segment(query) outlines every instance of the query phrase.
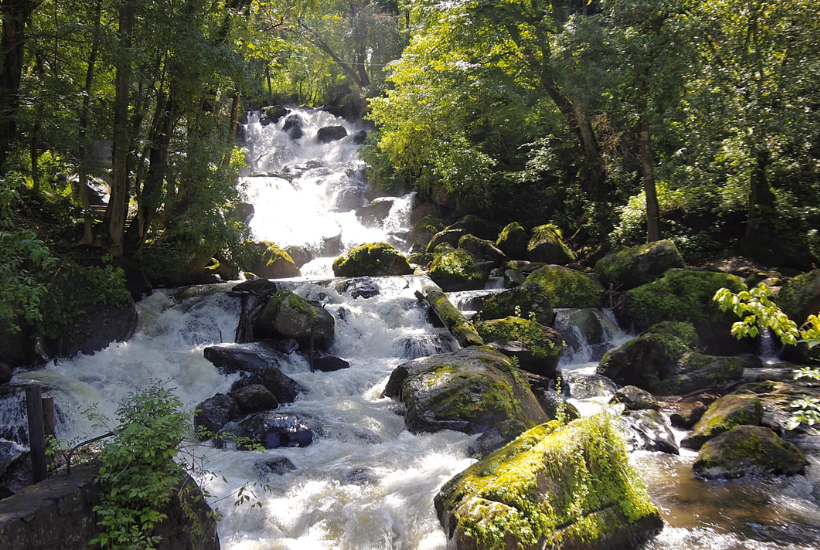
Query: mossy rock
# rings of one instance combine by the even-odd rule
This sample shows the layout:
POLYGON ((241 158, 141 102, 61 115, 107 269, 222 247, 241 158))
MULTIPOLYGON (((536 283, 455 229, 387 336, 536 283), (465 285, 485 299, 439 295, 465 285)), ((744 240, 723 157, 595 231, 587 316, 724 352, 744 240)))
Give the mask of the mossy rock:
POLYGON ((300 268, 316 258, 313 252, 306 248, 301 246, 294 245, 286 247, 285 251, 289 254, 296 266, 300 268))
POLYGON ((474 256, 461 248, 441 255, 434 260, 431 265, 429 275, 432 280, 446 292, 471 290, 483 289, 489 274, 479 265, 474 256))
POLYGON ((548 224, 534 228, 532 232, 532 236, 528 244, 528 256, 531 261, 550 264, 565 265, 575 260, 576 256, 566 245, 563 241, 560 229, 558 229, 556 225, 548 224))
POLYGON ((691 434, 681 441, 681 446, 691 449, 698 450, 708 441, 738 425, 748 425, 755 426, 760 425, 764 413, 761 401, 757 396, 750 394, 731 394, 720 398, 711 404, 700 420, 696 423, 691 434))
POLYGON ((820 311, 820 269, 815 269, 807 273, 785 280, 776 298, 776 303, 789 317, 799 325, 804 322, 809 315, 818 315, 820 311))
POLYGON ((390 244, 378 242, 362 245, 353 249, 346 255, 338 257, 333 263, 334 276, 343 277, 383 276, 412 274, 413 270, 404 256, 390 244))
POLYGON ((519 260, 523 260, 528 258, 528 248, 530 237, 526 229, 516 222, 512 222, 503 228, 496 241, 496 246, 505 253, 508 257, 519 260))
POLYGON ((495 268, 503 263, 507 260, 507 256, 490 241, 478 238, 473 235, 469 234, 461 237, 458 243, 458 248, 466 250, 472 254, 477 258, 491 262, 495 268))
POLYGON ((429 264, 435 259, 435 255, 430 253, 422 252, 424 253, 414 253, 407 256, 408 263, 412 265, 414 264, 422 267, 426 267, 429 264))
POLYGON ((427 294, 426 299, 430 306, 442 322, 448 329, 462 347, 466 347, 474 345, 483 345, 483 341, 472 324, 463 315, 449 300, 444 293, 436 290, 430 290, 427 294))
POLYGON ((301 272, 291 257, 286 251, 275 244, 267 241, 260 242, 246 242, 245 246, 249 251, 253 259, 248 269, 259 277, 267 279, 292 278, 301 276, 301 272))
POLYGON ((510 357, 517 357, 520 367, 532 373, 551 378, 555 377, 555 371, 564 348, 564 343, 560 334, 552 328, 544 326, 536 322, 512 316, 502 319, 486 321, 477 325, 477 332, 487 344, 510 357))
POLYGON ((578 271, 556 265, 547 265, 534 271, 527 277, 526 282, 540 286, 548 294, 552 308, 594 308, 600 305, 602 293, 602 287, 590 277, 578 271))
POLYGON ((466 215, 461 218, 446 228, 448 230, 462 230, 467 234, 473 235, 481 239, 494 240, 496 239, 501 229, 499 225, 475 215, 466 215))
POLYGON ((417 250, 422 251, 426 250, 427 246, 435 235, 444 229, 445 225, 444 220, 430 216, 425 216, 414 224, 408 235, 406 243, 407 247, 412 251, 417 250))
POLYGON ((785 441, 769 428, 760 426, 739 425, 705 443, 700 450, 697 458, 693 465, 693 469, 698 476, 709 478, 737 478, 745 476, 794 475, 804 473, 808 462, 802 451, 793 444, 785 441))
POLYGON ((405 363, 394 370, 386 386, 385 395, 400 398, 405 404, 405 424, 412 433, 432 432, 448 429, 469 433, 483 433, 490 428, 508 420, 516 420, 528 428, 547 421, 546 416, 532 393, 526 380, 504 355, 485 347, 474 346, 452 353, 435 355, 405 363))
POLYGON ((660 407, 656 399, 648 392, 635 386, 628 385, 619 389, 610 401, 610 404, 623 403, 627 410, 659 410, 660 407))
POLYGON ((253 322, 253 332, 257 337, 278 339, 287 338, 293 338, 304 348, 308 348, 312 335, 316 347, 320 349, 328 349, 333 342, 335 326, 335 321, 331 314, 319 305, 311 302, 287 290, 278 290, 270 299, 265 307, 253 322))
POLYGON ((436 511, 449 540, 447 546, 454 549, 507 549, 530 550, 549 548, 563 548, 577 550, 608 550, 638 548, 641 543, 659 532, 663 524, 640 477, 630 467, 624 441, 613 421, 602 413, 577 420, 562 428, 557 421, 532 428, 507 445, 474 464, 445 484, 435 499, 436 511))
POLYGON ((435 252, 438 246, 445 243, 455 248, 461 238, 468 233, 465 229, 461 228, 455 229, 446 229, 437 233, 432 237, 425 250, 427 252, 435 252))
POLYGON ((596 273, 605 287, 612 286, 620 290, 628 290, 653 281, 663 276, 666 271, 672 268, 683 268, 685 264, 681 255, 672 241, 666 240, 661 240, 626 249, 607 255, 596 263, 595 268, 596 273))
POLYGON ((616 314, 621 326, 642 332, 654 324, 664 321, 682 321, 692 323, 699 335, 701 344, 709 350, 723 354, 741 353, 750 350, 753 344, 750 338, 740 342, 730 335, 731 325, 739 319, 730 311, 723 312, 713 300, 716 291, 725 287, 734 292, 739 292, 748 288, 739 277, 725 273, 682 269, 672 269, 656 281, 631 289, 624 294, 622 302, 616 309, 616 314))
POLYGON ((520 286, 486 297, 483 301, 481 315, 484 320, 500 319, 511 316, 519 315, 525 318, 533 317, 535 321, 547 326, 551 325, 554 319, 554 314, 549 295, 541 286, 530 283, 526 283, 520 286))

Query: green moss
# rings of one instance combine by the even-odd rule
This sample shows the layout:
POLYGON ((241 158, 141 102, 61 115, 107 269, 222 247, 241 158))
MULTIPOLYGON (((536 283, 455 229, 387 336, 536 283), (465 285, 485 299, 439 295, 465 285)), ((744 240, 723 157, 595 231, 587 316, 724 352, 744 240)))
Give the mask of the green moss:
POLYGON ((623 439, 606 415, 600 414, 578 420, 561 429, 554 422, 531 429, 509 444, 480 461, 446 484, 436 499, 437 510, 453 511, 461 530, 470 541, 472 547, 491 549, 510 548, 511 539, 514 547, 558 547, 564 537, 569 536, 591 541, 614 527, 603 524, 596 512, 614 506, 628 523, 657 513, 639 477, 630 469, 623 439))
POLYGON ((527 234, 526 230, 517 222, 512 222, 503 228, 498 237, 496 243, 499 244, 510 240, 514 238, 518 235, 522 235, 526 236, 527 234))
POLYGON ((530 257, 533 261, 544 261, 548 263, 555 263, 564 264, 575 260, 576 256, 566 245, 563 240, 561 230, 556 226, 552 224, 547 224, 532 229, 532 237, 528 246, 528 250, 530 257))
POLYGON ((483 341, 474 327, 449 300, 444 293, 434 290, 430 290, 427 295, 427 299, 431 306, 444 324, 463 348, 472 345, 483 345, 483 341))
POLYGON ((413 230, 423 231, 428 232, 433 235, 444 229, 445 225, 441 219, 430 216, 425 216, 413 225, 413 230))
POLYGON ((535 271, 527 277, 526 282, 535 284, 542 288, 549 297, 552 307, 571 308, 590 308, 599 306, 602 292, 602 288, 587 275, 571 269, 559 266, 549 265, 535 271))
POLYGON ((279 290, 271 297, 264 311, 268 313, 273 313, 277 311, 286 303, 292 309, 300 313, 307 314, 316 315, 316 312, 311 305, 306 299, 299 296, 288 290, 279 290))
POLYGON ((351 277, 362 276, 377 276, 410 274, 413 272, 404 256, 390 244, 379 242, 362 245, 351 250, 347 255, 338 257, 333 263, 333 271, 335 276, 351 277))
POLYGON ((817 314, 818 307, 809 307, 820 302, 820 268, 811 271, 786 280, 776 298, 777 305, 794 321, 800 324, 811 314, 817 314))
POLYGON ((618 287, 632 288, 641 284, 648 283, 659 277, 670 268, 684 266, 683 259, 674 244, 668 240, 662 240, 648 243, 609 254, 600 260, 595 267, 596 273, 605 285, 612 284, 618 287))
POLYGON ((503 292, 489 296, 483 300, 482 315, 484 319, 498 319, 518 314, 527 319, 533 314, 536 321, 546 326, 552 325, 554 317, 551 300, 547 292, 539 285, 525 282, 525 284, 503 292))
POLYGON ((486 274, 478 265, 474 257, 467 250, 458 249, 441 255, 434 260, 430 269, 430 278, 444 289, 448 291, 467 290, 473 290, 483 288, 486 278, 486 274))
POLYGON ((477 328, 479 335, 487 342, 503 342, 518 341, 527 346, 536 358, 545 358, 559 355, 563 350, 564 345, 558 345, 550 339, 545 327, 536 322, 512 316, 504 319, 490 321, 479 324, 477 328))
POLYGON ((262 259, 265 265, 269 266, 278 260, 282 259, 290 263, 295 263, 291 257, 284 249, 273 243, 265 241, 262 243, 267 246, 262 259))

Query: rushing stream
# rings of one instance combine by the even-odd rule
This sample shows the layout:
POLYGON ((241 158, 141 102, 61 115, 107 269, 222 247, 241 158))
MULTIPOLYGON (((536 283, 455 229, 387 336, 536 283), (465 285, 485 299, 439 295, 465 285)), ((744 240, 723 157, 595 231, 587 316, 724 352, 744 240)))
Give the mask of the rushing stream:
MULTIPOLYGON (((310 373, 307 363, 295 353, 283 370, 308 390, 285 409, 311 418, 319 426, 317 439, 308 447, 275 449, 262 452, 219 451, 207 445, 196 446, 197 455, 215 475, 206 480, 215 504, 224 515, 218 529, 223 548, 233 550, 306 549, 444 549, 447 542, 433 509, 433 498, 442 484, 471 463, 465 449, 475 437, 456 432, 415 435, 408 432, 393 400, 379 397, 392 369, 408 359, 458 349, 446 330, 432 326, 413 295, 427 279, 422 276, 373 278, 380 294, 371 298, 352 298, 331 280, 330 256, 316 259, 303 269, 304 279, 290 283, 295 292, 310 299, 321 297, 337 322, 332 353, 350 362, 351 368, 329 373, 310 373), (234 506, 234 491, 249 482, 261 506, 234 506), (279 475, 262 465, 277 458, 288 458, 296 468, 279 475)), ((204 346, 231 340, 240 315, 239 299, 226 295, 235 282, 177 291, 160 291, 138 303, 140 319, 137 334, 130 342, 115 344, 97 354, 53 362, 41 370, 16 371, 13 383, 38 382, 54 394, 61 411, 58 433, 63 440, 81 439, 99 433, 81 412, 96 402, 98 411, 113 418, 118 402, 158 379, 173 388, 188 409, 218 392, 227 392, 237 375, 223 376, 202 355, 204 346)), ((340 236, 343 248, 380 239, 399 243, 407 225, 411 196, 395 200, 388 215, 376 225, 364 226, 351 208, 365 204, 363 167, 351 138, 323 145, 314 142, 318 127, 343 123, 351 134, 358 129, 321 111, 299 110, 305 137, 296 143, 282 129, 284 121, 263 128, 253 115, 246 130, 254 171, 288 176, 256 175, 242 181, 257 211, 251 225, 256 239, 287 245, 305 245, 320 254, 326 241, 340 236)), ((639 451, 631 459, 646 480, 668 526, 646 549, 816 549, 820 523, 820 442, 804 440, 811 464, 806 475, 763 481, 700 481, 690 470, 695 454, 682 448, 680 456, 639 451)), ((573 326, 573 311, 559 311, 557 323, 569 347, 560 365, 563 370, 591 375, 602 351, 629 338, 605 312, 594 312, 602 327, 602 341, 591 345, 573 326)), ((24 422, 17 400, 0 400, 2 425, 12 428, 24 422)), ((604 407, 607 397, 574 402, 584 414, 604 407)), ((451 299, 466 312, 474 308, 476 293, 460 293, 451 299)))

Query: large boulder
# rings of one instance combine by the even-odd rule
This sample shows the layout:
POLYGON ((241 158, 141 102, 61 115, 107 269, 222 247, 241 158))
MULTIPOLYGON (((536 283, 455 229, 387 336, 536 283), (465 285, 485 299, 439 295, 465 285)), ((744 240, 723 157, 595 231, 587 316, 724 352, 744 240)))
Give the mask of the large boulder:
POLYGON ((309 346, 312 338, 317 348, 328 349, 333 342, 334 338, 335 322, 333 316, 318 304, 309 301, 287 290, 280 290, 273 295, 265 307, 253 322, 253 331, 256 336, 274 338, 294 338, 304 349, 309 346))
POLYGON ((465 234, 470 234, 482 239, 495 240, 498 235, 501 228, 498 224, 479 217, 474 215, 466 215, 455 222, 446 228, 452 230, 463 230, 465 234))
POLYGON ((681 255, 674 244, 668 240, 661 240, 626 249, 607 255, 596 263, 595 268, 596 273, 605 287, 611 286, 619 290, 628 290, 653 281, 661 277, 670 268, 683 268, 685 264, 681 255))
POLYGON ((342 277, 383 276, 412 274, 413 270, 403 255, 390 244, 378 242, 364 245, 352 249, 347 255, 338 257, 333 263, 333 271, 335 276, 342 277))
POLYGON ((247 414, 270 410, 277 408, 279 404, 273 394, 264 386, 260 384, 250 384, 230 390, 229 396, 234 399, 239 408, 242 413, 247 414))
POLYGON ((458 240, 458 248, 466 250, 471 253, 475 257, 479 259, 489 261, 496 267, 505 262, 507 258, 505 254, 494 245, 492 241, 481 239, 470 234, 466 234, 458 240))
POLYGON ((311 261, 315 259, 314 253, 308 249, 304 247, 296 245, 286 247, 285 251, 291 258, 294 264, 298 268, 300 268, 311 261))
POLYGON ((520 260, 528 259, 528 246, 530 237, 526 230, 518 222, 512 222, 503 228, 496 241, 495 245, 510 258, 520 260))
POLYGON ((610 401, 611 405, 619 403, 624 405, 627 410, 659 410, 660 407, 656 399, 648 392, 635 386, 628 385, 619 389, 610 401))
POLYGON ((803 473, 809 464, 803 453, 793 444, 783 440, 769 428, 760 426, 740 425, 706 442, 700 450, 696 460, 693 465, 693 469, 698 476, 709 478, 737 478, 745 476, 794 475, 803 473))
POLYGON ((287 116, 284 121, 282 130, 287 133, 292 140, 298 140, 303 136, 304 132, 303 128, 304 122, 300 115, 295 113, 287 116))
POLYGON ((425 216, 414 224, 408 235, 406 244, 409 250, 416 252, 421 252, 426 250, 427 246, 435 235, 444 229, 445 224, 441 219, 430 216, 425 216))
POLYGON ((473 550, 508 549, 531 550, 549 548, 580 550, 633 550, 661 530, 663 523, 639 476, 631 469, 623 440, 612 420, 601 414, 573 421, 562 429, 556 421, 533 428, 509 444, 474 464, 445 484, 435 499, 436 510, 448 539, 447 548, 455 550, 473 550))
POLYGON ((553 308, 594 308, 600 305, 602 289, 592 278, 578 271, 556 265, 547 265, 534 271, 527 277, 526 282, 540 286, 549 297, 553 308))
POLYGON ((194 414, 194 425, 197 435, 200 439, 210 439, 216 434, 227 424, 240 418, 241 414, 237 402, 230 396, 223 394, 218 394, 197 405, 194 414))
POLYGON ((241 344, 229 343, 218 344, 204 348, 203 355, 208 360, 223 374, 227 375, 235 373, 258 373, 269 367, 287 363, 287 356, 270 344, 263 342, 241 344))
POLYGON ((711 404, 699 421, 695 425, 692 433, 681 441, 681 446, 696 450, 700 449, 704 443, 738 425, 748 425, 755 426, 760 425, 764 414, 761 401, 757 396, 748 394, 731 394, 720 398, 711 404))
POLYGON ((271 242, 264 241, 262 242, 251 242, 245 243, 245 247, 249 250, 252 257, 253 258, 248 270, 259 277, 266 279, 274 279, 298 277, 301 276, 301 272, 289 254, 283 249, 271 242))
POLYGON ((794 321, 799 324, 803 323, 809 315, 817 315, 820 310, 820 269, 815 269, 809 272, 786 280, 783 284, 776 298, 777 305, 794 321))
POLYGON ((738 342, 730 333, 731 325, 739 319, 730 311, 721 311, 713 297, 719 288, 727 288, 734 292, 746 291, 746 286, 739 277, 724 273, 683 269, 671 269, 661 278, 651 283, 634 288, 626 292, 621 303, 616 309, 616 315, 622 326, 640 332, 661 321, 685 321, 693 324, 700 338, 700 342, 707 350, 722 354, 731 354, 749 351, 752 342, 748 339, 738 342))
POLYGON ((503 319, 486 321, 478 324, 477 331, 487 345, 509 357, 516 357, 521 368, 538 375, 551 378, 555 376, 555 372, 562 352, 564 348, 564 343, 559 333, 553 329, 533 321, 511 316, 503 319))
POLYGON ((129 302, 124 308, 100 303, 91 307, 91 310, 69 324, 61 326, 59 330, 61 336, 50 345, 53 356, 72 357, 79 353, 88 354, 104 349, 115 341, 122 342, 128 341, 136 331, 138 320, 138 314, 133 301, 129 298, 129 302))
POLYGON ((549 295, 541 286, 533 283, 526 283, 520 286, 495 294, 488 296, 482 301, 481 317, 488 320, 504 318, 509 316, 518 315, 527 318, 533 317, 535 321, 544 325, 551 325, 555 316, 549 295))
POLYGON ((576 259, 575 255, 566 245, 563 241, 560 230, 555 226, 551 224, 547 224, 534 228, 528 246, 528 256, 531 261, 562 265, 568 264, 576 259))
POLYGON ((426 296, 426 300, 435 314, 462 347, 467 347, 473 345, 482 345, 483 341, 472 324, 464 316, 449 300, 443 292, 436 290, 429 290, 426 296))
POLYGON ((400 398, 405 404, 405 423, 411 432, 432 432, 448 429, 472 434, 485 432, 491 427, 508 420, 518 420, 526 429, 548 420, 519 370, 512 366, 505 356, 486 347, 470 347, 451 354, 439 354, 405 363, 394 370, 385 389, 385 395, 400 398))
POLYGON ((454 248, 457 246, 459 241, 463 236, 468 234, 467 230, 463 228, 448 228, 437 232, 439 233, 434 234, 427 245, 426 252, 435 252, 437 247, 442 244, 446 243, 450 245, 454 248))
POLYGON ((231 392, 234 392, 243 387, 253 385, 260 385, 267 389, 273 396, 279 404, 284 404, 293 402, 299 394, 305 392, 304 388, 297 382, 280 371, 280 369, 274 366, 268 366, 252 372, 242 377, 233 383, 231 387, 231 392))
MULTIPOLYGON (((230 436, 248 441, 252 444, 258 444, 267 449, 272 449, 282 447, 304 447, 312 443, 315 436, 313 428, 308 420, 295 414, 266 412, 260 412, 250 416, 238 423, 226 426, 221 433, 223 441, 230 436)), ((239 448, 243 450, 247 446, 239 444, 239 448)))
POLYGON ((342 126, 336 125, 334 126, 329 126, 320 128, 317 133, 317 141, 320 143, 328 143, 340 140, 347 136, 347 130, 342 126))
POLYGON ((482 268, 471 253, 461 248, 438 256, 431 264, 429 275, 432 280, 445 291, 449 292, 454 291, 475 290, 483 288, 487 280, 489 272, 482 268))

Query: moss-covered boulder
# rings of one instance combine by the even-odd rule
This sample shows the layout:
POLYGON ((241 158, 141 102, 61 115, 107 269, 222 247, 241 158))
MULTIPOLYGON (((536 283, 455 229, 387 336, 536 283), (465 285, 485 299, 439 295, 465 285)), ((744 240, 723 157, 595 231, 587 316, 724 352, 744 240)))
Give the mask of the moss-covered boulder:
POLYGON ((251 257, 253 258, 248 270, 262 278, 268 279, 289 278, 301 276, 301 272, 289 254, 283 249, 271 242, 264 241, 262 242, 248 242, 244 245, 250 252, 251 257))
POLYGON ((640 332, 661 321, 685 321, 693 324, 700 338, 700 343, 708 350, 722 354, 731 354, 749 351, 752 342, 749 338, 739 342, 730 334, 731 326, 738 318, 730 311, 723 312, 712 299, 718 289, 727 288, 734 292, 746 291, 746 286, 740 278, 726 273, 680 269, 671 269, 661 278, 651 283, 637 287, 626 292, 621 303, 616 309, 616 315, 621 325, 640 332))
POLYGON ((441 219, 430 216, 425 216, 414 224, 408 235, 406 243, 409 250, 421 252, 426 250, 427 246, 435 235, 444 229, 445 223, 441 219))
POLYGON ((461 248, 441 255, 432 262, 429 273, 430 278, 445 291, 449 292, 454 291, 475 290, 483 288, 488 278, 488 271, 484 270, 473 255, 461 248))
POLYGON ((287 290, 279 290, 270 299, 265 307, 253 322, 253 331, 256 336, 262 338, 293 338, 304 348, 309 347, 311 337, 313 337, 315 346, 321 349, 328 349, 333 342, 335 326, 335 321, 331 314, 319 305, 309 301, 287 290))
POLYGON ((576 259, 575 255, 566 245, 563 241, 561 231, 554 225, 548 224, 534 228, 532 232, 532 236, 528 244, 528 256, 531 261, 551 264, 564 265, 570 263, 576 259))
POLYGON ((737 478, 745 476, 794 475, 804 473, 808 462, 801 450, 791 443, 785 441, 767 427, 743 425, 737 426, 705 443, 700 450, 697 458, 693 465, 693 469, 698 476, 708 478, 737 478))
POLYGON ((383 276, 412 274, 413 270, 404 256, 390 244, 378 242, 359 246, 351 250, 348 254, 338 257, 333 263, 333 271, 335 276, 342 277, 383 276))
POLYGON ((503 228, 496 241, 496 246, 512 259, 523 260, 528 258, 528 248, 530 237, 526 229, 516 222, 512 222, 503 228))
POLYGON ((596 273, 605 287, 612 285, 615 289, 628 290, 653 281, 661 277, 670 268, 683 268, 685 264, 681 255, 674 244, 668 240, 661 240, 626 249, 607 255, 596 263, 595 268, 596 273))
POLYGON ((464 230, 466 234, 470 234, 482 239, 495 240, 497 237, 501 228, 498 224, 487 220, 475 215, 466 215, 461 218, 446 228, 449 230, 464 230))
POLYGON ((619 389, 610 401, 611 404, 621 403, 625 406, 627 410, 659 410, 660 407, 656 399, 648 392, 635 386, 628 385, 619 389))
POLYGON ((521 368, 538 375, 553 378, 564 347, 563 339, 557 331, 533 321, 517 317, 511 316, 503 319, 486 321, 478 324, 477 330, 485 343, 509 357, 516 357, 521 368))
POLYGON ((519 315, 525 318, 533 317, 535 321, 544 325, 551 325, 555 317, 549 296, 545 290, 537 284, 526 284, 486 297, 483 301, 481 315, 485 320, 500 319, 511 316, 519 315))
POLYGON ((810 315, 817 315, 820 310, 820 269, 815 269, 807 273, 785 280, 776 298, 777 305, 794 321, 800 324, 810 315))
POLYGON ((413 253, 408 255, 407 258, 408 263, 412 265, 414 264, 422 267, 426 267, 429 264, 435 259, 435 255, 431 253, 421 252, 423 253, 413 253))
POLYGON ((405 404, 405 424, 412 433, 432 432, 448 429, 469 433, 483 433, 490 428, 508 420, 516 420, 528 429, 548 420, 519 370, 513 366, 505 356, 485 346, 468 348, 449 354, 438 354, 406 363, 395 368, 385 388, 385 395, 400 398, 405 404))
POLYGON ((462 237, 468 233, 465 229, 461 228, 455 229, 446 229, 439 232, 434 235, 429 242, 425 251, 428 252, 434 252, 438 246, 445 243, 450 245, 455 248, 458 244, 458 242, 462 237))
POLYGON ((577 420, 562 428, 556 421, 531 429, 509 444, 474 464, 445 484, 435 499, 436 511, 449 540, 447 548, 457 550, 520 549, 627 550, 637 548, 646 540, 659 532, 663 524, 639 476, 630 468, 624 442, 612 420, 603 414, 577 420))
POLYGON ((426 296, 426 300, 434 312, 451 333, 459 344, 463 347, 475 345, 483 345, 483 341, 472 324, 463 315, 449 300, 443 292, 436 290, 429 290, 426 296))
POLYGON ((578 271, 556 265, 546 265, 534 271, 527 277, 526 282, 540 286, 548 294, 553 308, 594 308, 600 305, 602 290, 601 286, 590 277, 578 271))
POLYGON ((491 262, 495 268, 507 260, 507 256, 490 241, 478 238, 470 234, 467 234, 460 238, 458 244, 458 248, 466 250, 472 254, 477 258, 491 262))
POLYGON ((691 434, 681 441, 681 447, 697 450, 706 442, 738 425, 748 425, 755 426, 760 425, 764 413, 761 401, 757 396, 748 394, 729 394, 712 403, 702 417, 695 425, 691 434))

